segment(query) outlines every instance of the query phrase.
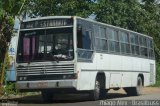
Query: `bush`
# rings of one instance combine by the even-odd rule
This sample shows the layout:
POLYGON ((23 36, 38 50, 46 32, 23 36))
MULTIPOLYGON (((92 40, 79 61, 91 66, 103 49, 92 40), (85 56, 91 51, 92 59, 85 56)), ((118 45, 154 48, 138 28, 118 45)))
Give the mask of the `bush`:
POLYGON ((157 82, 153 85, 150 87, 160 87, 160 81, 155 81, 157 82))
POLYGON ((156 81, 160 81, 160 63, 157 63, 156 66, 156 81))
POLYGON ((152 87, 160 87, 160 63, 157 62, 156 67, 156 82, 153 86, 152 84, 152 87))
POLYGON ((18 92, 18 90, 16 90, 15 83, 16 82, 7 82, 7 83, 4 87, 4 91, 5 95, 9 95, 12 94, 16 95, 18 92))

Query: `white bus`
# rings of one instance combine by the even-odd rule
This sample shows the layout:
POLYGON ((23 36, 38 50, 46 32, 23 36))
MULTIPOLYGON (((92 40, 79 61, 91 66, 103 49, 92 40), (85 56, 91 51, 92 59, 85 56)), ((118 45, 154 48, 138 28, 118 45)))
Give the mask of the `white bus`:
POLYGON ((47 16, 49 17, 44 17, 27 20, 21 23, 18 45, 17 56, 16 60, 17 74, 17 80, 16 85, 19 90, 24 91, 32 91, 41 90, 44 101, 51 101, 54 94, 64 92, 84 91, 89 93, 89 99, 96 100, 105 97, 108 90, 111 89, 115 89, 124 88, 128 95, 140 95, 142 87, 151 85, 155 83, 155 62, 153 42, 153 38, 139 33, 121 28, 106 24, 74 16, 47 16))

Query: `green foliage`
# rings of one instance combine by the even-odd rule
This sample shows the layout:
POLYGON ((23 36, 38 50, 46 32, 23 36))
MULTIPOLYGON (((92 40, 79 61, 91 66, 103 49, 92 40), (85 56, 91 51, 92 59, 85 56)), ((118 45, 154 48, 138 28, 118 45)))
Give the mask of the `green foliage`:
MULTIPOLYGON (((154 38, 155 43, 157 47, 156 52, 156 57, 160 57, 160 52, 159 54, 160 46, 160 17, 160 4, 159 4, 154 0, 143 0, 143 3, 141 3, 137 0, 97 0, 94 7, 95 7, 94 12, 96 15, 96 20, 109 24, 132 30, 141 33, 146 34, 154 38)), ((158 62, 159 60, 160 62, 160 58, 156 58, 158 62)))
POLYGON ((5 87, 4 89, 5 95, 14 94, 15 96, 18 92, 18 91, 15 86, 15 82, 8 82, 5 87))
POLYGON ((150 87, 160 87, 160 81, 155 81, 157 82, 153 85, 150 87))
POLYGON ((25 0, 1 0, 0 3, 0 43, 1 53, 2 53, 4 54, 0 54, 1 56, 0 61, 3 61, 5 52, 6 52, 7 44, 7 42, 9 42, 13 33, 14 19, 16 15, 19 15, 19 13, 23 5, 25 0))
POLYGON ((2 0, 2 7, 5 11, 5 13, 6 11, 8 15, 12 16, 16 16, 19 12, 22 5, 24 1, 25 0, 2 0))
MULTIPOLYGON (((1 69, 0 72, 0 86, 1 84, 2 85, 4 81, 3 79, 5 75, 2 74, 4 74, 3 70, 4 72, 5 63, 4 64, 5 56, 6 52, 8 52, 8 41, 9 43, 13 34, 13 32, 14 20, 15 16, 19 15, 20 12, 23 5, 25 1, 26 0, 0 0, 0 63, 3 63, 0 68, 1 69)), ((5 91, 6 92, 12 93, 13 84, 10 84, 10 83, 6 86, 5 91)), ((1 86, 0 87, 1 89, 1 86)))
POLYGON ((0 9, 0 19, 1 21, 4 16, 3 11, 3 10, 0 9))
POLYGON ((160 63, 157 62, 156 65, 156 82, 153 86, 152 84, 152 87, 160 87, 160 63))
POLYGON ((14 24, 14 19, 10 16, 8 16, 7 23, 8 24, 12 26, 13 28, 14 24))
POLYGON ((157 63, 156 68, 156 77, 157 81, 160 81, 160 63, 157 63))
POLYGON ((69 16, 68 15, 72 16, 75 15, 83 17, 87 17, 92 13, 90 4, 93 4, 93 0, 66 0, 68 1, 64 0, 28 0, 25 6, 26 11, 31 17, 40 16, 58 15, 65 15, 69 16))
POLYGON ((4 73, 5 71, 4 75, 3 79, 4 77, 3 84, 5 85, 3 89, 3 93, 6 95, 14 94, 15 96, 18 92, 18 91, 15 86, 15 82, 7 82, 6 79, 7 73, 6 73, 8 69, 9 63, 9 56, 7 53, 7 57, 5 61, 6 62, 4 62, 0 64, 0 69, 1 71, 4 65, 5 69, 4 73))

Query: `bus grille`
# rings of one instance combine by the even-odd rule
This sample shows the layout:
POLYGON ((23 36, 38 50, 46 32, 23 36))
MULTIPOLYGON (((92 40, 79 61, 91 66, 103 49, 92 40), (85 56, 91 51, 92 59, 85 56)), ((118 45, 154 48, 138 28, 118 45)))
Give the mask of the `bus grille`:
POLYGON ((57 65, 43 65, 39 66, 41 65, 35 66, 21 66, 17 67, 17 76, 23 76, 38 75, 49 75, 53 74, 51 75, 56 74, 73 74, 74 72, 74 64, 59 64, 57 65))

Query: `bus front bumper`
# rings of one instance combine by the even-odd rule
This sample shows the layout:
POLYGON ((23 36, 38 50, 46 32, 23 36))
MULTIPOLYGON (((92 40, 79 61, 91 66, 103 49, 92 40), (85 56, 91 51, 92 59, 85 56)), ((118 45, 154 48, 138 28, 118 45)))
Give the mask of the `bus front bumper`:
POLYGON ((76 88, 77 82, 76 80, 46 80, 44 81, 17 81, 16 84, 16 88, 20 90, 22 89, 26 90, 24 89, 41 89, 56 88, 76 88))

